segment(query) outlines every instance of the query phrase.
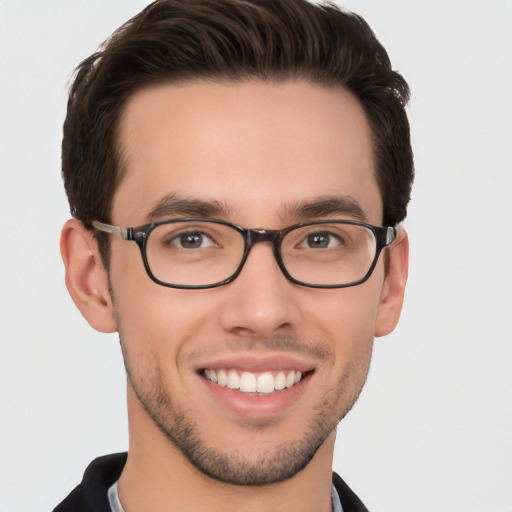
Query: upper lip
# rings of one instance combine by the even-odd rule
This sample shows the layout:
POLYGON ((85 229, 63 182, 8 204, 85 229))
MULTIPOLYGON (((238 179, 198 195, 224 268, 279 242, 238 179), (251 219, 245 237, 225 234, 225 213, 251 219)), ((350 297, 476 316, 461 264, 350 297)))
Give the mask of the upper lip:
POLYGON ((305 373, 314 369, 314 365, 297 357, 286 355, 268 355, 264 356, 246 355, 231 355, 215 358, 195 365, 196 371, 200 371, 204 369, 234 369, 242 371, 253 372, 275 371, 282 370, 297 370, 305 373))

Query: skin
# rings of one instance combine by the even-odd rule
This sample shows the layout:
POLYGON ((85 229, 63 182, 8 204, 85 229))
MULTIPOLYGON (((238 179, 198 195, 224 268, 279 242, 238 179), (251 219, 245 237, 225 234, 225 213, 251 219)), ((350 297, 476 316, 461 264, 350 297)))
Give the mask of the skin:
MULTIPOLYGON (((93 328, 106 332, 119 331, 128 376, 129 456, 119 484, 120 499, 127 512, 142 510, 175 510, 222 511, 228 503, 237 510, 330 510, 330 483, 336 424, 354 404, 367 376, 374 338, 391 332, 399 320, 407 274, 408 242, 403 229, 389 250, 389 270, 385 273, 382 255, 371 277, 364 284, 344 289, 322 290, 296 286, 283 276, 267 243, 256 244, 238 278, 227 286, 206 290, 180 290, 159 286, 147 277, 137 245, 112 236, 110 272, 111 296, 93 235, 74 219, 64 226, 61 246, 66 268, 66 282, 73 299, 93 328), (220 397, 200 374, 201 368, 222 365, 264 365, 281 360, 313 370, 298 390, 276 408, 267 397, 243 397, 240 402, 228 392, 220 397), (199 463, 184 444, 191 438, 212 455, 199 463), (263 485, 247 486, 252 481, 263 485)), ((231 84, 196 82, 178 85, 166 85, 139 91, 128 102, 121 122, 119 140, 125 173, 113 199, 112 224, 133 227, 149 222, 148 214, 168 194, 223 207, 212 216, 251 228, 279 229, 314 218, 355 219, 352 211, 319 216, 297 215, 296 205, 335 196, 357 205, 367 223, 382 224, 382 199, 376 182, 369 126, 359 103, 349 92, 300 82, 272 83, 250 82, 231 84)), ((167 218, 161 208, 155 218, 167 218)))

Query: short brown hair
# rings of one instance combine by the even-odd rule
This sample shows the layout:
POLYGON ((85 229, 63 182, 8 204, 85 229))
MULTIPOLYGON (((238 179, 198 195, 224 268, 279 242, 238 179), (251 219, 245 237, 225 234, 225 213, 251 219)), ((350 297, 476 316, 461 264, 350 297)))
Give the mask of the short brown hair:
POLYGON ((62 146, 62 171, 72 214, 90 228, 93 220, 109 222, 113 195, 122 177, 117 140, 118 123, 127 99, 142 88, 161 83, 203 79, 237 81, 254 79, 268 81, 302 80, 329 87, 346 87, 359 101, 364 109, 372 131, 377 180, 383 200, 383 225, 395 225, 405 217, 414 173, 408 120, 404 109, 409 97, 408 85, 400 74, 392 70, 388 55, 362 17, 339 9, 334 4, 316 5, 303 0, 157 0, 117 30, 99 50, 80 64, 70 92, 62 146))

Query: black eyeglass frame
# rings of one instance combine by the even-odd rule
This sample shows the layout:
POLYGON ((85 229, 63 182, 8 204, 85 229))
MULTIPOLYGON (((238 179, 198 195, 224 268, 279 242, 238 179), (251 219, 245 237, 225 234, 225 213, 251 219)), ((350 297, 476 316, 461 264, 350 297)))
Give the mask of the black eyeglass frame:
POLYGON ((140 249, 145 269, 149 277, 156 283, 163 286, 178 289, 206 289, 219 287, 230 283, 236 279, 240 273, 254 244, 261 242, 271 242, 273 246, 273 253, 280 269, 287 279, 292 283, 311 288, 329 289, 350 287, 364 283, 371 275, 376 265, 381 252, 386 247, 392 244, 396 240, 397 231, 395 227, 386 227, 376 226, 362 222, 347 220, 331 220, 309 221, 293 225, 281 230, 255 229, 247 229, 226 221, 218 219, 186 217, 187 218, 169 219, 149 223, 138 227, 130 227, 124 228, 96 221, 91 222, 93 226, 97 231, 115 235, 124 240, 136 242, 140 249), (240 262, 234 273, 227 278, 216 283, 205 285, 186 285, 174 284, 159 280, 152 272, 148 262, 146 249, 148 237, 153 230, 159 226, 165 224, 179 223, 180 222, 192 222, 213 223, 227 226, 239 232, 244 240, 244 251, 240 262), (302 282, 290 275, 283 262, 280 250, 283 238, 291 231, 311 225, 326 224, 341 224, 360 226, 371 231, 376 239, 376 249, 374 258, 367 272, 361 279, 345 284, 326 285, 302 282))

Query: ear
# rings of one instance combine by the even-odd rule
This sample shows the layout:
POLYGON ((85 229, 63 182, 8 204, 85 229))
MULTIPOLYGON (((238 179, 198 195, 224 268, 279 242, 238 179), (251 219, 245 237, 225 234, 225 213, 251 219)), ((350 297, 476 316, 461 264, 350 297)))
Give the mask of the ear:
POLYGON ((375 332, 375 337, 384 336, 392 332, 398 323, 402 308, 408 272, 409 244, 406 231, 402 228, 397 228, 397 236, 395 241, 388 249, 389 264, 381 295, 381 300, 378 311, 375 332))
POLYGON ((82 222, 72 218, 64 225, 61 236, 60 248, 65 267, 65 280, 67 288, 75 304, 89 324, 95 329, 101 332, 113 332, 117 330, 113 306, 108 287, 108 278, 100 257, 97 241, 92 231, 85 228, 82 222))

